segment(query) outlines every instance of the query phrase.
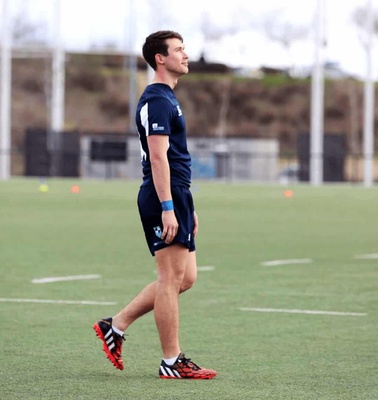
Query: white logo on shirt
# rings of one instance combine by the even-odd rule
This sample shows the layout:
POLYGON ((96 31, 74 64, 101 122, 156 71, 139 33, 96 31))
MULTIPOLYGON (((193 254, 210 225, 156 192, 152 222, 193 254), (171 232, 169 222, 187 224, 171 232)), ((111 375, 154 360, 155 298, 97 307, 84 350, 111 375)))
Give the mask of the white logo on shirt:
POLYGON ((163 131, 164 129, 164 127, 163 126, 159 126, 158 123, 153 123, 152 126, 153 131, 163 131))

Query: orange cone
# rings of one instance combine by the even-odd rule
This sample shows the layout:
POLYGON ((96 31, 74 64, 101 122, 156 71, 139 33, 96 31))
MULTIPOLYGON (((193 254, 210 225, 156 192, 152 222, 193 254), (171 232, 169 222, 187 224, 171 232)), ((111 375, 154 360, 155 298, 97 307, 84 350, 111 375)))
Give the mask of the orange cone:
POLYGON ((80 193, 80 187, 77 185, 72 185, 71 188, 71 193, 80 193))
POLYGON ((294 194, 292 190, 287 189, 287 190, 284 191, 284 197, 289 198, 293 197, 294 194))

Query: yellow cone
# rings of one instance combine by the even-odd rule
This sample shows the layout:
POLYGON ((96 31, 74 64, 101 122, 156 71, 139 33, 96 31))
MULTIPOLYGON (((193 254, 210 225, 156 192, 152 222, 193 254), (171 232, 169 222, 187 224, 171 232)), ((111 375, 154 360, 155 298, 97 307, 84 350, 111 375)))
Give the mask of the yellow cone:
POLYGON ((41 184, 39 187, 39 191, 42 192, 48 192, 49 189, 47 184, 41 184))

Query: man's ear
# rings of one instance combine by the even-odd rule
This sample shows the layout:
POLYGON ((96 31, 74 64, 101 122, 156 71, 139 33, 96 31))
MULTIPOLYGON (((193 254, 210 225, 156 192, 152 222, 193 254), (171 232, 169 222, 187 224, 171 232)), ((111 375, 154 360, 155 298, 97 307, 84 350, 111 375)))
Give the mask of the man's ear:
POLYGON ((164 64, 164 56, 161 55, 161 54, 157 54, 156 53, 155 58, 156 63, 161 65, 164 64))

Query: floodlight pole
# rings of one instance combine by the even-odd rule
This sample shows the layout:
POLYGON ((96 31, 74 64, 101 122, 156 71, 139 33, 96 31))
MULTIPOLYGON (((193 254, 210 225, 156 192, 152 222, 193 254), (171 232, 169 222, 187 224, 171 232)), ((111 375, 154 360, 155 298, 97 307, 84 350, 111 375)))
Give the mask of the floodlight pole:
POLYGON ((130 133, 136 133, 135 115, 136 111, 137 103, 137 81, 138 77, 137 75, 138 71, 137 66, 137 56, 134 52, 134 43, 133 39, 135 36, 136 23, 135 25, 136 17, 136 11, 135 4, 134 0, 129 0, 129 18, 128 43, 129 59, 128 63, 129 81, 129 129, 130 133))
POLYGON ((324 121, 324 59, 325 35, 325 0, 317 0, 315 27, 315 59, 313 69, 311 85, 311 127, 310 150, 310 181, 312 185, 320 185, 323 181, 323 151, 324 121))
POLYGON ((1 35, 1 60, 0 67, 1 83, 0 136, 0 180, 7 180, 10 178, 11 164, 11 124, 10 120, 11 116, 11 43, 9 17, 10 17, 9 13, 8 0, 2 0, 1 17, 1 22, 2 26, 1 35))
MULTIPOLYGON (((151 5, 149 5, 148 12, 148 23, 149 29, 152 33, 152 31, 156 31, 153 21, 155 21, 155 17, 156 16, 152 15, 152 9, 151 5)), ((152 67, 148 64, 147 65, 147 81, 149 85, 153 80, 155 75, 155 72, 152 67)))
POLYGON ((51 115, 49 141, 49 145, 52 155, 51 175, 54 176, 58 173, 58 158, 60 147, 60 134, 64 127, 64 110, 65 88, 65 53, 62 41, 61 28, 61 0, 55 0, 54 5, 54 38, 52 58, 52 87, 51 110, 51 115))
POLYGON ((364 187, 371 187, 374 182, 373 171, 374 149, 374 86, 372 62, 373 33, 374 29, 374 14, 372 6, 372 1, 368 0, 367 5, 367 31, 366 54, 366 61, 367 63, 364 90, 364 139, 363 147, 364 153, 364 187))

